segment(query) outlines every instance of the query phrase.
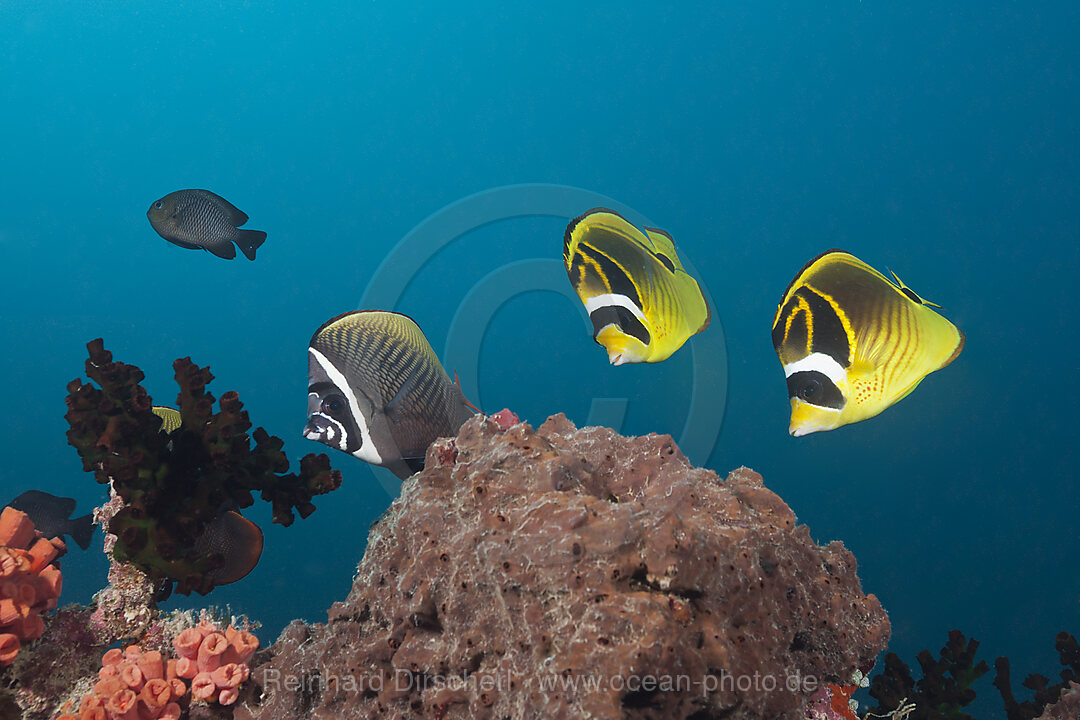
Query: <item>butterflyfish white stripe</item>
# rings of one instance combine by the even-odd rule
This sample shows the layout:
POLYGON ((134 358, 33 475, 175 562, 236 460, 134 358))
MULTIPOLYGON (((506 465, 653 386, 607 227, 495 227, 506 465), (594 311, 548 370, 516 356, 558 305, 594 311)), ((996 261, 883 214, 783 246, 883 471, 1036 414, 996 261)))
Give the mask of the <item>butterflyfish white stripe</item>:
POLYGON ((345 397, 349 405, 349 410, 361 433, 362 441, 361 448, 352 454, 356 457, 369 463, 379 465, 383 464, 383 460, 373 442, 369 430, 366 419, 360 411, 357 399, 344 375, 323 355, 319 351, 309 347, 309 352, 323 369, 336 387, 345 397))
POLYGON ((846 372, 843 366, 832 357, 824 353, 814 353, 784 366, 785 377, 789 377, 795 373, 806 371, 816 371, 822 373, 834 383, 839 386, 841 382, 846 380, 846 372))
POLYGON ((590 316, 596 310, 603 307, 619 306, 627 309, 644 324, 647 326, 647 321, 643 313, 627 296, 613 293, 592 296, 584 302, 587 312, 590 316))

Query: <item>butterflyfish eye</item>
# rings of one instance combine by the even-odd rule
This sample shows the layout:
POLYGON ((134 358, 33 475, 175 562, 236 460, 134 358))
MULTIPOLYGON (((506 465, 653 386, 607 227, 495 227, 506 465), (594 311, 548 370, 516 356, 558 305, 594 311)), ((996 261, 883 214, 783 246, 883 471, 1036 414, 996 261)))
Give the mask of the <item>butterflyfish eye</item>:
POLYGON ((333 394, 326 397, 321 404, 321 410, 325 413, 333 414, 339 412, 344 409, 346 404, 344 398, 338 394, 333 394))
POLYGON ((802 398, 806 400, 811 400, 820 392, 821 388, 820 382, 815 378, 808 378, 799 393, 802 398))

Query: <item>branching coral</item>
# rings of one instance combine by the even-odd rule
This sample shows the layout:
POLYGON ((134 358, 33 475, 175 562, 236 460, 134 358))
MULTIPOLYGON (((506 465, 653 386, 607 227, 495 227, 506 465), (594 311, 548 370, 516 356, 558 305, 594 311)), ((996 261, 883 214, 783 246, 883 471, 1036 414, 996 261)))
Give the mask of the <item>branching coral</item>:
POLYGON ((1051 685, 1045 676, 1038 674, 1029 674, 1022 683, 1024 687, 1034 691, 1033 700, 1018 702, 1015 698, 1010 683, 1010 663, 1006 657, 999 657, 995 662, 995 674, 994 685, 999 691, 1004 701, 1007 717, 1011 720, 1030 720, 1039 716, 1047 705, 1055 703, 1063 696, 1063 692, 1070 689, 1072 683, 1080 682, 1080 646, 1075 637, 1066 632, 1060 632, 1055 639, 1055 647, 1059 654, 1060 662, 1065 668, 1059 673, 1063 682, 1051 685))
POLYGON ((61 539, 46 539, 36 530, 26 514, 7 506, 0 514, 0 667, 8 665, 15 659, 24 641, 39 638, 45 629, 41 614, 55 608, 62 584, 61 571, 51 562, 67 549, 61 539))
POLYGON ((331 469, 326 455, 308 455, 300 461, 300 474, 288 473, 289 461, 282 450, 283 441, 259 427, 249 436, 252 425, 236 392, 225 392, 214 413, 214 396, 205 390, 214 375, 185 357, 174 362, 181 426, 170 434, 161 433, 162 419, 152 411, 152 400, 140 383, 145 375, 138 367, 113 360, 100 338, 89 343, 85 374, 100 387, 77 379, 68 384, 68 441, 79 451, 85 471, 93 472, 99 483, 110 483, 125 505, 110 521, 110 531, 118 537, 113 554, 142 568, 156 581, 175 582, 177 593, 208 593, 216 583, 215 573, 226 562, 221 553, 200 551, 197 545, 210 523, 225 510, 249 507, 256 491, 273 506, 273 521, 288 526, 294 521, 294 511, 304 518, 314 512, 313 497, 340 487, 340 473, 331 469))
MULTIPOLYGON (((914 702, 914 708, 901 707, 912 720, 934 720, 938 718, 971 719, 961 711, 976 697, 971 685, 989 669, 985 661, 975 662, 975 655, 979 642, 967 641, 958 630, 949 633, 949 641, 941 652, 941 659, 935 660, 927 649, 920 652, 917 658, 923 670, 923 678, 915 683, 908 668, 893 652, 885 655, 885 670, 872 680, 870 695, 880 702, 875 712, 879 713, 908 699, 914 702)), ((1063 669, 1060 673, 1061 683, 1051 684, 1044 675, 1029 674, 1022 685, 1034 692, 1033 699, 1019 703, 1014 696, 1010 680, 1010 663, 1006 657, 998 657, 995 663, 996 674, 993 683, 1002 696, 1007 717, 1011 720, 1032 720, 1038 717, 1068 716, 1051 713, 1053 703, 1060 703, 1062 708, 1080 704, 1080 697, 1073 695, 1080 686, 1080 645, 1072 634, 1063 631, 1056 636, 1055 643, 1063 669)))
POLYGON ((940 652, 940 659, 935 659, 927 649, 916 656, 924 675, 918 682, 914 681, 906 664, 894 653, 885 654, 885 670, 871 681, 870 694, 879 703, 875 713, 890 712, 906 699, 912 701, 916 706, 910 717, 914 720, 929 720, 946 717, 958 720, 971 720, 970 716, 961 711, 974 700, 975 692, 970 686, 990 669, 984 661, 975 662, 975 654, 979 644, 976 640, 967 640, 957 629, 949 632, 949 640, 940 652))

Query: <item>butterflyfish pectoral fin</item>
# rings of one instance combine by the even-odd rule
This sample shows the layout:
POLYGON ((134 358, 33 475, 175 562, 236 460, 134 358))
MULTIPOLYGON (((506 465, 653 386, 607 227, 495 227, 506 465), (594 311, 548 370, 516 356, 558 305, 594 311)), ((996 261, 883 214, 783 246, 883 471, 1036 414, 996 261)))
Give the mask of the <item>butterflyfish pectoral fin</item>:
POLYGON ((853 363, 848 370, 849 377, 856 378, 864 378, 872 376, 877 370, 876 364, 869 359, 857 358, 853 363))

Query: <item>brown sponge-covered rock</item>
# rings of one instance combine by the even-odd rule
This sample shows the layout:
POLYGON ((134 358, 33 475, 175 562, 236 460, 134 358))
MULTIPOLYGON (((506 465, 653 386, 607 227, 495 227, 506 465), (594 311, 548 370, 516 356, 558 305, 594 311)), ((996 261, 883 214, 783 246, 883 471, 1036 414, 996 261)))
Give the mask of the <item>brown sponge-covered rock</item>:
POLYGON ((891 626, 876 596, 862 593, 853 556, 839 541, 820 548, 782 500, 752 471, 741 467, 723 481, 712 471, 692 467, 669 436, 622 437, 605 427, 576 428, 560 414, 535 430, 523 423, 502 431, 497 423, 478 416, 464 425, 457 439, 442 439, 429 448, 425 470, 404 482, 401 496, 373 527, 350 595, 331 608, 327 625, 292 623, 254 665, 251 689, 236 718, 696 718, 794 718, 820 683, 848 682, 857 668, 867 670, 887 642, 891 626))

